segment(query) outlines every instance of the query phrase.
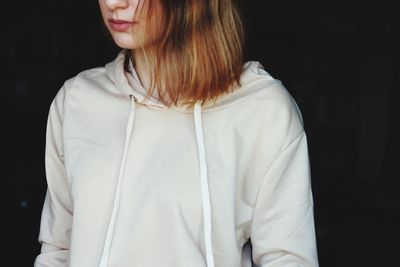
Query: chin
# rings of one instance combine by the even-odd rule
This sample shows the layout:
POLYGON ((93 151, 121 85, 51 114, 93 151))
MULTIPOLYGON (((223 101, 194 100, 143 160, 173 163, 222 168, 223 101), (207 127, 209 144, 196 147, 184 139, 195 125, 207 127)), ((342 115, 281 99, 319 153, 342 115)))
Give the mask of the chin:
POLYGON ((132 40, 132 37, 117 37, 113 36, 113 37, 115 44, 121 48, 130 49, 135 49, 140 47, 138 42, 134 40, 132 40))

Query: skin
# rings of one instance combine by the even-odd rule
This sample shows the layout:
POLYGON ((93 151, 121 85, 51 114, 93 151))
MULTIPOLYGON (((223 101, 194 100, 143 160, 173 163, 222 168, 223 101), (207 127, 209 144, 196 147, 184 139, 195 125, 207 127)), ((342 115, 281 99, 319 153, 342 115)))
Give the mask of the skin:
POLYGON ((150 14, 148 20, 147 17, 146 0, 98 0, 101 13, 103 20, 113 39, 118 46, 122 48, 130 49, 135 60, 135 68, 141 82, 145 88, 149 88, 150 84, 150 81, 148 73, 148 67, 144 59, 144 56, 142 52, 139 48, 142 41, 145 48, 158 44, 157 43, 158 34, 156 30, 161 28, 163 15, 161 5, 158 0, 156 0, 154 11, 150 14), (122 32, 114 30, 111 26, 109 19, 116 19, 135 22, 132 26, 125 31, 122 32), (146 33, 146 38, 144 34, 146 26, 149 29, 146 33))

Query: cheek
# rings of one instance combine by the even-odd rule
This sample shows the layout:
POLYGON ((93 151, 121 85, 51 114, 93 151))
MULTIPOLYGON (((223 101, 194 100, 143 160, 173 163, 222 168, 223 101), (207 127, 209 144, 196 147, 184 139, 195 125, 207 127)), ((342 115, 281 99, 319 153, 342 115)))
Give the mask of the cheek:
POLYGON ((99 5, 100 12, 104 19, 108 11, 106 5, 105 6, 104 0, 100 0, 98 1, 99 5))

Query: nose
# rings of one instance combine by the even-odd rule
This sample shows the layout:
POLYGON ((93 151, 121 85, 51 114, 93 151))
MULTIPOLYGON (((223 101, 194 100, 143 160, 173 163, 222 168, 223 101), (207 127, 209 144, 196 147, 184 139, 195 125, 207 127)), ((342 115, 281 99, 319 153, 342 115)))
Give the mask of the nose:
POLYGON ((135 17, 135 15, 142 6, 144 1, 142 0, 103 0, 105 1, 105 5, 111 10, 114 10, 119 8, 121 9, 125 9, 129 7, 132 9, 134 14, 133 17, 135 17))
POLYGON ((112 10, 119 8, 125 8, 129 6, 129 0, 105 0, 105 3, 108 8, 112 10))

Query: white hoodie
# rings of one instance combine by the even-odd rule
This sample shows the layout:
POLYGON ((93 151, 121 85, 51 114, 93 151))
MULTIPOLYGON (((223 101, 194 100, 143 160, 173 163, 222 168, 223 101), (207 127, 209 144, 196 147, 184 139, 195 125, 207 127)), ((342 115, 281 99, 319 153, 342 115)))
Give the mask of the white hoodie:
POLYGON ((280 81, 271 77, 257 61, 246 61, 242 79, 242 86, 232 93, 221 96, 216 104, 199 105, 199 101, 193 110, 178 107, 168 108, 154 97, 143 103, 145 92, 130 61, 131 74, 124 69, 128 50, 122 49, 116 59, 102 67, 88 69, 65 81, 50 105, 47 123, 45 158, 46 177, 48 187, 43 207, 39 237, 41 252, 35 260, 35 267, 99 267, 251 267, 253 262, 258 267, 317 267, 318 263, 307 140, 299 107, 280 81))

